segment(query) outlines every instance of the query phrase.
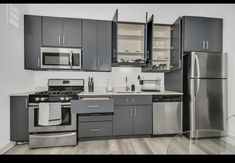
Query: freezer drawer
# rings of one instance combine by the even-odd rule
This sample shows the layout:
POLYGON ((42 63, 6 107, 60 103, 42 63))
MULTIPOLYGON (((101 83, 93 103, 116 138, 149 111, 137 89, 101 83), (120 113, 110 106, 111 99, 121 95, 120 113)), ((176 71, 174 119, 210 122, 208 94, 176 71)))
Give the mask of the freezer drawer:
POLYGON ((72 113, 80 114, 85 113, 109 113, 114 112, 114 104, 113 99, 101 99, 93 98, 95 99, 89 98, 83 98, 85 99, 77 100, 72 100, 71 105, 72 109, 72 113))
POLYGON ((154 135, 167 134, 174 134, 181 133, 182 131, 182 102, 154 102, 153 105, 153 133, 154 135))

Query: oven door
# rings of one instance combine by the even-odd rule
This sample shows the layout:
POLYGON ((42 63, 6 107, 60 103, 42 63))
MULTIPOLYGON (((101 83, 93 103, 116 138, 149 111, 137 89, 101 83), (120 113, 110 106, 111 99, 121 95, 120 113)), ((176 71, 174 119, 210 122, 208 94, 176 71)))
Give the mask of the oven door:
POLYGON ((71 111, 71 103, 62 103, 62 123, 58 125, 48 126, 42 126, 38 125, 39 109, 39 104, 29 104, 29 108, 28 106, 29 112, 28 116, 29 120, 29 133, 34 133, 47 132, 51 132, 70 131, 76 131, 76 114, 72 114, 71 111))

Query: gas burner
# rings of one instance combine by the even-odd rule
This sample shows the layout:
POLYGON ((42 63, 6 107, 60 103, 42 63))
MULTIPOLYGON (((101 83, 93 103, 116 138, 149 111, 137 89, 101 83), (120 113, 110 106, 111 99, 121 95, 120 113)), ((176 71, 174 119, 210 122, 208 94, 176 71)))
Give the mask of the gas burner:
POLYGON ((29 102, 35 103, 44 102, 69 102, 74 99, 78 99, 78 94, 84 91, 84 80, 82 79, 72 79, 68 80, 58 79, 50 79, 48 82, 48 91, 35 92, 35 94, 30 94, 29 97, 29 102))

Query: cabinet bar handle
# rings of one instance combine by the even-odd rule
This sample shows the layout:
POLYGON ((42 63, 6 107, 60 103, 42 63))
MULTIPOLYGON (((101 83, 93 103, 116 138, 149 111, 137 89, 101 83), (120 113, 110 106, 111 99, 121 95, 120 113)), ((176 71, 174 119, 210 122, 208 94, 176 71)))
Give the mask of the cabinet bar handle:
POLYGON ((132 101, 135 102, 135 98, 133 98, 132 101))
POLYGON ((61 43, 61 36, 59 34, 59 46, 61 43))
POLYGON ((87 108, 91 108, 91 109, 95 108, 99 108, 101 106, 87 106, 87 108))
POLYGON ((206 47, 208 50, 209 46, 209 42, 207 40, 206 44, 207 42, 206 47))
POLYGON ((64 34, 62 40, 63 38, 63 45, 65 45, 65 37, 64 34))
POLYGON ((205 41, 203 41, 203 49, 205 49, 205 41))
POLYGON ((37 64, 38 62, 38 67, 40 67, 40 59, 38 57, 37 64))
POLYGON ((95 132, 100 131, 100 129, 98 128, 93 128, 91 129, 90 130, 90 131, 95 132))
POLYGON ((135 114, 134 112, 136 118, 136 107, 135 109, 135 114))
POLYGON ((132 107, 130 110, 130 117, 132 117, 132 107))
POLYGON ((25 102, 25 107, 27 110, 28 106, 28 99, 26 97, 25 102))
POLYGON ((98 68, 99 70, 99 60, 97 60, 98 68))

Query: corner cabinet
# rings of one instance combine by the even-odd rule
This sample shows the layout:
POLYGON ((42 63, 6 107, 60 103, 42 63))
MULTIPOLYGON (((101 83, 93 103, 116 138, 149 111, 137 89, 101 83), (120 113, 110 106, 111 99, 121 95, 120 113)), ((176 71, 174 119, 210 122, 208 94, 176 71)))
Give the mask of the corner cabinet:
POLYGON ((28 102, 28 96, 11 96, 10 99, 10 140, 13 141, 19 142, 22 141, 27 141, 29 140, 28 125, 28 106, 27 108, 28 102))
POLYGON ((194 51, 207 52, 222 52, 223 46, 222 48, 223 32, 223 19, 217 18, 199 17, 187 16, 183 16, 182 21, 183 44, 183 51, 186 52, 194 51))
POLYGON ((66 47, 81 47, 81 32, 82 34, 81 27, 81 19, 69 18, 46 17, 45 17, 42 17, 42 23, 43 43, 42 41, 43 46, 66 47))
POLYGON ((83 28, 82 36, 83 40, 82 45, 82 56, 83 54, 82 61, 82 65, 83 70, 90 71, 111 71, 111 58, 112 38, 112 22, 110 21, 94 20, 83 19, 82 22, 82 30, 83 28))

